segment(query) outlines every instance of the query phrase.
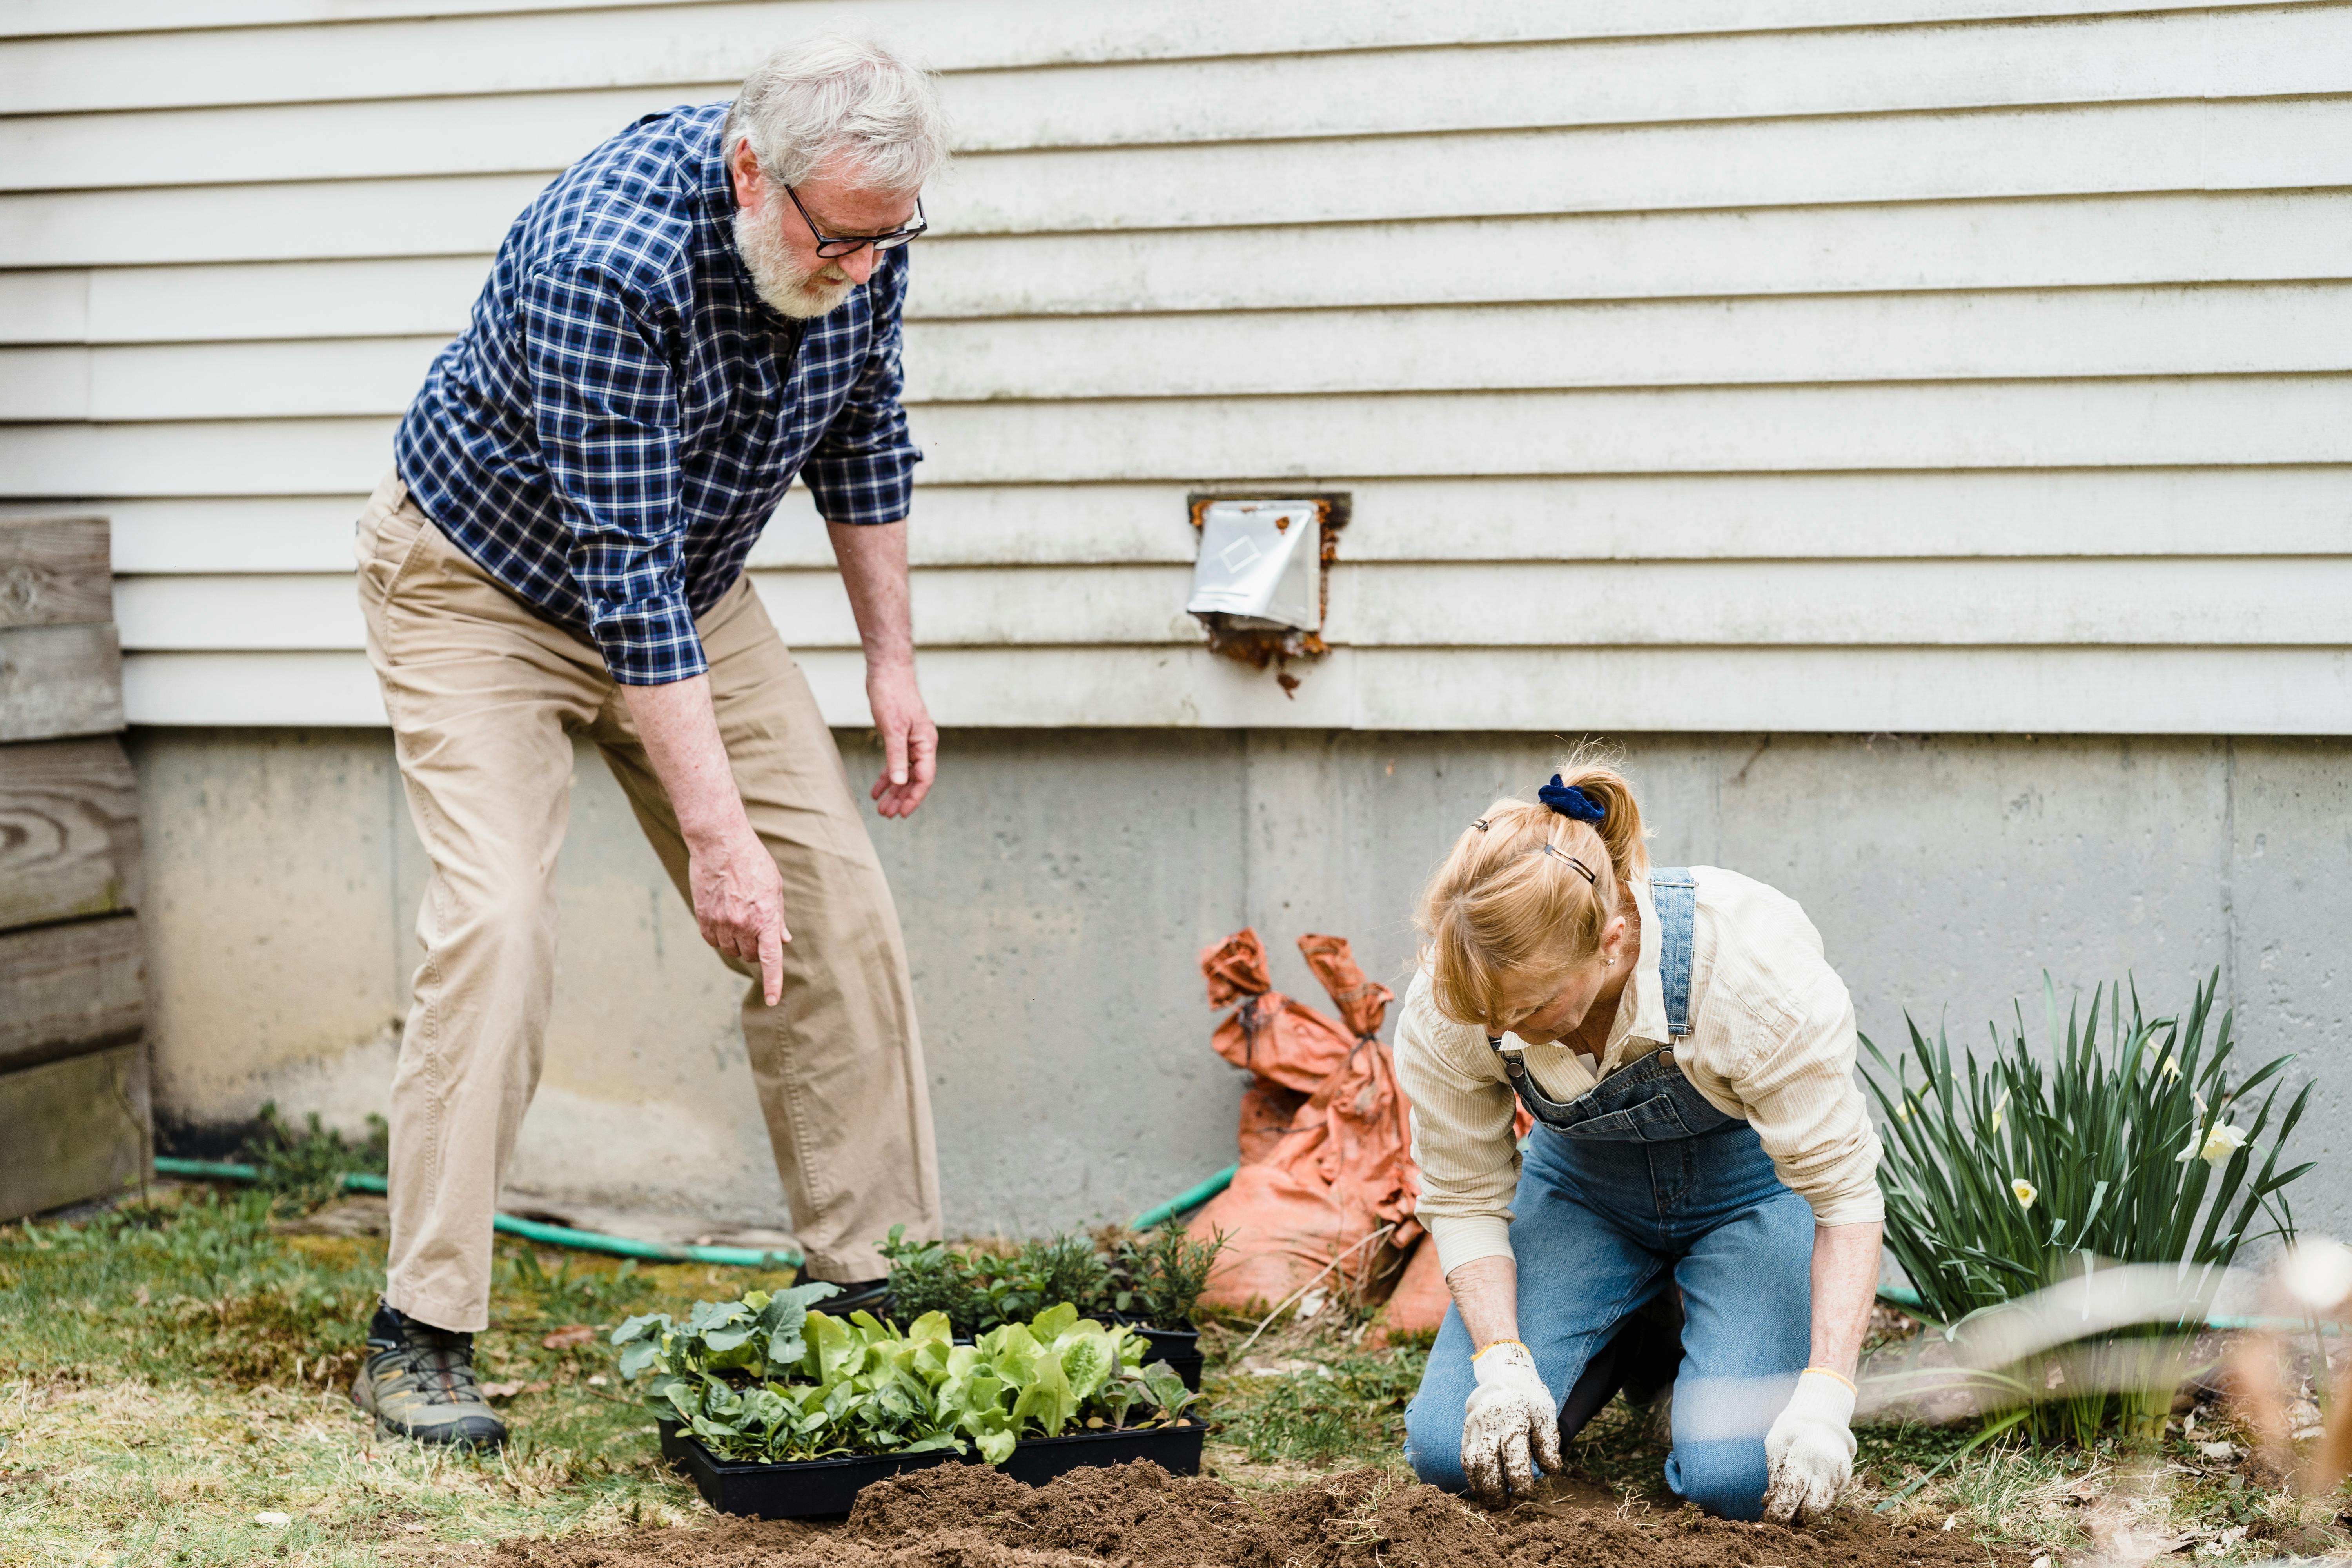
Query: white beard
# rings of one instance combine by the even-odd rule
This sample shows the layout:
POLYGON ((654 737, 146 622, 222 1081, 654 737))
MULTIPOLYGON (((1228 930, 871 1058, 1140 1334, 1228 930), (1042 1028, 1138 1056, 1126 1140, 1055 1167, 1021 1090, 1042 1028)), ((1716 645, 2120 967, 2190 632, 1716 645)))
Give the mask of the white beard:
POLYGON ((787 318, 805 320, 825 316, 844 303, 856 285, 827 261, 815 274, 803 271, 793 259, 772 216, 772 202, 763 200, 758 208, 738 207, 734 218, 734 238, 761 300, 787 318))

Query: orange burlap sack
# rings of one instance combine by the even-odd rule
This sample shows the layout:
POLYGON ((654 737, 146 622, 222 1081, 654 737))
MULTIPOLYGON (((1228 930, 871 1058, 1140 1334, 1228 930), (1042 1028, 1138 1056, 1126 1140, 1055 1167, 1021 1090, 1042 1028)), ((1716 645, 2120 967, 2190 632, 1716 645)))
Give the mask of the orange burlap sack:
POLYGON ((1311 972, 1330 996, 1348 1032, 1358 1038, 1376 1037, 1383 1024, 1387 1006, 1394 1000, 1394 991, 1383 984, 1370 981, 1353 957, 1349 942, 1342 937, 1311 934, 1298 938, 1297 945, 1311 972))
POLYGON ((1221 1056, 1239 1067, 1303 1095, 1310 1095, 1347 1057, 1355 1038, 1324 1015, 1273 991, 1263 947, 1254 930, 1244 929, 1201 955, 1211 1006, 1239 1005, 1214 1031, 1212 1044, 1221 1056))
POLYGON ((1309 1096, 1259 1077, 1244 1090, 1240 1110, 1238 1134, 1239 1163, 1245 1165, 1262 1163, 1278 1151, 1284 1140, 1292 1131, 1295 1118, 1309 1096))
MULTIPOLYGON (((1418 1184, 1409 1148, 1408 1109, 1387 1049, 1376 1037, 1390 994, 1366 983, 1340 938, 1309 938, 1300 947, 1350 1022, 1361 1026, 1276 1143, 1256 1163, 1242 1164, 1232 1185, 1196 1215, 1190 1228, 1200 1238, 1225 1230, 1229 1239, 1202 1299, 1211 1305, 1270 1307, 1317 1283, 1375 1300, 1391 1285, 1420 1226, 1412 1217, 1418 1184)), ((1264 955, 1253 933, 1245 932, 1203 957, 1215 997, 1221 960, 1244 981, 1264 983, 1264 955), (1255 958, 1255 971, 1242 969, 1241 957, 1255 958)), ((1289 1042, 1340 1032, 1318 1014, 1285 1000, 1286 1015, 1311 1018, 1321 1029, 1291 1031, 1289 1042)), ((1227 1059, 1236 1059, 1222 1026, 1215 1043, 1227 1059)))

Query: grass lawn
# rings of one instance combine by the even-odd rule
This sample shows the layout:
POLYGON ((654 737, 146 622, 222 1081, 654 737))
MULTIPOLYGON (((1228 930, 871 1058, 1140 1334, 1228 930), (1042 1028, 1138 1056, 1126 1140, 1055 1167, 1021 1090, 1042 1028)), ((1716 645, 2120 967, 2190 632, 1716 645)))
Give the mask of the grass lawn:
MULTIPOLYGON (((0 1228, 0 1562, 10 1564, 451 1563, 482 1559, 499 1538, 711 1519, 692 1489, 659 1464, 650 1417, 616 1382, 604 1332, 632 1310, 679 1310, 779 1279, 701 1266, 635 1268, 501 1242, 490 1329, 479 1337, 480 1365, 517 1433, 502 1455, 451 1458, 376 1436, 346 1395, 381 1275, 380 1238, 278 1233, 266 1196, 188 1186, 76 1225, 0 1228), (584 1345, 562 1330, 599 1330, 584 1345)), ((2076 1560, 2098 1542, 2179 1542, 2201 1563, 2349 1550, 2332 1504, 2302 1502, 2250 1479, 2242 1459, 2204 1452, 2232 1435, 2206 1417, 2189 1436, 2087 1453, 2009 1447, 1964 1458, 1896 1506, 1905 1520, 2076 1560)), ((1280 1324, 1234 1357, 1251 1325, 1209 1327, 1212 1468, 1237 1487, 1265 1489, 1367 1463, 1402 1470, 1402 1415, 1425 1354, 1415 1345, 1371 1346, 1365 1322, 1333 1308, 1315 1321, 1280 1324)), ((1572 1470, 1638 1508, 1673 1510, 1658 1481, 1664 1453, 1639 1414, 1615 1405, 1573 1444, 1572 1470)), ((1968 1440, 1966 1429, 1874 1427, 1864 1429, 1853 1506, 1874 1507, 1968 1440)))

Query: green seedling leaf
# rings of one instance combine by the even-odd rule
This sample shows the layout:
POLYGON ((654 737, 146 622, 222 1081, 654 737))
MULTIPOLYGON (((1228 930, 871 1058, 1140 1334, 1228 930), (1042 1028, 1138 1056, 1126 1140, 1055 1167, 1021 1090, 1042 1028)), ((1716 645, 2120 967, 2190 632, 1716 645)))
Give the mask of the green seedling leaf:
MULTIPOLYGON (((1141 1354, 1140 1337, 1079 1316, 1074 1303, 1058 1302, 1029 1321, 1000 1324, 975 1344, 955 1345, 953 1319, 944 1311, 925 1312, 904 1332, 866 1312, 837 1318, 804 1308, 800 1292, 749 1293, 738 1302, 699 1302, 684 1327, 636 1321, 622 1356, 628 1375, 653 1373, 647 1398, 665 1416, 672 1413, 722 1458, 771 1461, 800 1460, 840 1453, 963 1451, 968 1441, 998 1463, 1024 1435, 1056 1436, 1085 1422, 1122 1426, 1150 1392, 1128 1361, 1141 1354)), ((804 1292, 811 1300, 832 1289, 823 1286, 804 1292)))
POLYGON ((1185 1387, 1181 1377, 1168 1362, 1162 1360, 1152 1363, 1141 1371, 1141 1379, 1153 1403, 1166 1418, 1180 1415, 1202 1396, 1185 1387))
POLYGON ((1098 1331, 1090 1334, 1075 1331, 1065 1334, 1055 1345, 1062 1373, 1073 1398, 1081 1402, 1094 1394, 1108 1378, 1117 1364, 1117 1354, 1109 1335, 1098 1331))
MULTIPOLYGON (((637 1341, 656 1325, 664 1333, 671 1329, 671 1320, 666 1312, 631 1316, 614 1331, 609 1342, 616 1347, 637 1341)), ((657 1334, 654 1342, 659 1342, 657 1334)))
POLYGON ((1036 1377, 1018 1394, 1012 1414, 1016 1430, 1034 1424, 1039 1436, 1053 1436, 1062 1432, 1079 1408, 1080 1402, 1071 1390, 1057 1361, 1047 1361, 1036 1377))

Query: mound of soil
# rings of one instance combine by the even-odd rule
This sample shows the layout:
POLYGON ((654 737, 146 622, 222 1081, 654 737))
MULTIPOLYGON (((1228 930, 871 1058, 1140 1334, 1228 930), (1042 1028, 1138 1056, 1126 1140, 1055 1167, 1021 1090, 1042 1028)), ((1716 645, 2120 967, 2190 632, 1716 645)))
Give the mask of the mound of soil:
POLYGON ((2023 1563, 2021 1554, 1992 1552, 1953 1533, 1895 1528, 1869 1515, 1849 1514, 1804 1531, 1705 1519, 1690 1509, 1671 1514, 1627 1514, 1593 1489, 1490 1514, 1431 1488, 1368 1468, 1284 1491, 1241 1493, 1213 1479, 1173 1477, 1143 1461, 1078 1471, 1034 1489, 983 1466, 950 1464, 869 1487, 846 1522, 831 1526, 729 1520, 712 1530, 650 1529, 593 1539, 502 1542, 498 1559, 521 1568, 1078 1568, 1078 1564, 1176 1565, 1191 1568, 1956 1568, 2023 1563))

